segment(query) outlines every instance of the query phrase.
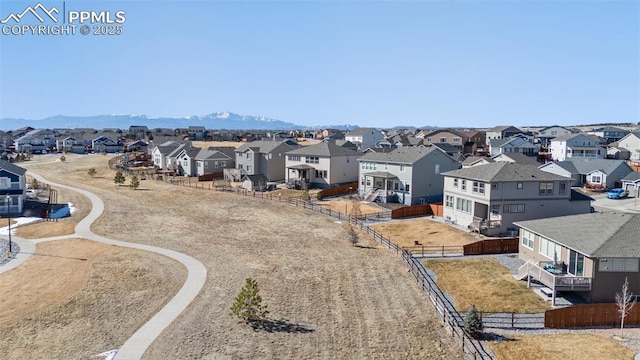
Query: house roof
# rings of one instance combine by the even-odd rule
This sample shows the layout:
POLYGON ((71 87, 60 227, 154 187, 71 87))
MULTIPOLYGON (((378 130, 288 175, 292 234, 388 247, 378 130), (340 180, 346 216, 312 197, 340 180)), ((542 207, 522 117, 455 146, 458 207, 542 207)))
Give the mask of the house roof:
POLYGON ((376 133, 376 132, 381 134, 382 133, 374 128, 363 127, 361 128, 357 128, 350 131, 345 135, 348 136, 362 136, 369 133, 376 133))
POLYGON ((552 141, 556 142, 565 141, 581 136, 586 137, 596 142, 596 147, 599 142, 599 140, 597 136, 584 133, 572 133, 570 134, 563 135, 561 136, 555 137, 552 141))
POLYGON ((621 179, 624 181, 628 181, 635 182, 639 180, 640 180, 640 173, 638 172, 631 172, 621 179))
POLYGON ((516 163, 521 164, 536 165, 536 166, 540 165, 540 164, 535 156, 528 156, 524 154, 520 153, 504 153, 496 155, 491 158, 494 159, 501 156, 506 157, 513 160, 516 163))
POLYGON ((350 156, 357 155, 361 154, 361 153, 349 147, 340 146, 334 141, 327 141, 325 142, 321 142, 317 144, 303 147, 287 152, 287 154, 295 155, 316 156, 330 157, 333 156, 350 156))
POLYGON ((462 165, 465 165, 470 166, 476 164, 476 163, 484 160, 485 161, 491 163, 495 162, 494 160, 489 157, 473 156, 468 156, 462 163, 462 165))
POLYGON ((9 162, 2 160, 0 160, 0 169, 3 169, 9 172, 17 175, 22 176, 26 173, 27 170, 19 166, 13 164, 9 162))
POLYGON ((231 159, 229 156, 219 151, 214 148, 203 148, 205 149, 200 149, 197 153, 194 158, 196 160, 212 160, 217 159, 226 160, 231 159))
POLYGON ((388 172, 382 171, 372 171, 374 172, 369 172, 363 175, 370 176, 384 178, 389 179, 393 178, 397 178, 397 176, 388 172))
POLYGON ((522 132, 520 129, 510 125, 508 126, 496 126, 492 128, 487 130, 487 132, 503 132, 506 130, 514 129, 515 131, 522 132))
POLYGON ((612 257, 635 258, 640 257, 640 246, 638 246, 638 233, 640 233, 640 214, 618 213, 592 213, 586 214, 557 217, 517 222, 513 224, 520 227, 542 235, 558 243, 582 253, 590 257, 612 257))
POLYGON ((386 153, 369 152, 358 159, 358 161, 365 161, 389 163, 412 164, 431 153, 434 151, 442 151, 435 147, 425 147, 422 146, 418 147, 403 147, 397 148, 390 152, 386 153))
POLYGON ((612 173, 621 166, 629 168, 629 171, 632 171, 625 162, 624 160, 604 159, 593 159, 586 161, 582 159, 572 159, 570 160, 555 162, 554 163, 558 166, 574 174, 587 174, 595 170, 599 170, 608 175, 612 173))
POLYGON ((282 140, 276 141, 270 140, 259 140, 246 143, 235 149, 235 152, 244 152, 249 149, 253 150, 254 152, 261 153, 268 153, 286 141, 282 140))
POLYGON ((446 143, 434 143, 431 145, 439 148, 445 152, 449 154, 459 153, 460 151, 458 148, 450 144, 446 143))
POLYGON ((445 172, 441 175, 488 182, 524 181, 543 181, 570 180, 570 178, 554 174, 540 170, 535 166, 531 165, 503 162, 496 162, 445 172))

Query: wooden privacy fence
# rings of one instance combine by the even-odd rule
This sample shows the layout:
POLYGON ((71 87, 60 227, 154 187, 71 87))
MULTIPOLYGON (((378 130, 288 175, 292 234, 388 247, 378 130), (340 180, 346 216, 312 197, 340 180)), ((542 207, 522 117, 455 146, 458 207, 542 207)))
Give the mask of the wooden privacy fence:
POLYGON ((440 217, 443 215, 442 204, 437 204, 425 204, 409 206, 399 208, 392 211, 391 216, 392 219, 396 219, 403 218, 421 216, 427 216, 431 215, 440 217))
MULTIPOLYGON (((610 326, 612 327, 620 325, 620 318, 617 305, 614 303, 597 303, 595 304, 581 304, 562 308, 547 310, 545 313, 544 326, 550 328, 568 328, 581 327, 610 326)), ((640 306, 634 306, 625 319, 625 325, 640 325, 640 306)))
POLYGON ((198 181, 212 181, 216 179, 223 179, 224 177, 223 173, 221 172, 217 173, 207 174, 199 176, 198 177, 198 181))
POLYGON ((318 200, 328 197, 336 196, 341 195, 349 195, 358 191, 358 184, 359 183, 355 182, 347 184, 333 187, 325 189, 319 192, 317 196, 318 200))
POLYGON ((454 256, 455 255, 463 255, 463 246, 444 246, 446 245, 438 246, 431 246, 418 245, 414 246, 406 246, 402 248, 410 252, 412 255, 421 257, 430 256, 440 256, 444 257, 446 255, 454 256))
POLYGON ((517 253, 519 250, 519 238, 505 238, 503 239, 489 239, 476 242, 462 246, 464 247, 463 255, 497 254, 508 253, 517 253))

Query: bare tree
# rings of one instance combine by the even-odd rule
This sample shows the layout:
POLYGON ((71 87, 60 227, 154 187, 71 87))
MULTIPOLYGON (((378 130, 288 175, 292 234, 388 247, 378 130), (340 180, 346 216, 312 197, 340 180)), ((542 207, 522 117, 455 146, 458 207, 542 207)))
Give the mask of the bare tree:
POLYGON ((616 293, 615 297, 617 306, 621 321, 621 337, 623 337, 624 325, 624 321, 627 316, 634 306, 635 302, 634 298, 632 294, 628 288, 628 279, 626 277, 625 281, 622 287, 621 292, 616 293))

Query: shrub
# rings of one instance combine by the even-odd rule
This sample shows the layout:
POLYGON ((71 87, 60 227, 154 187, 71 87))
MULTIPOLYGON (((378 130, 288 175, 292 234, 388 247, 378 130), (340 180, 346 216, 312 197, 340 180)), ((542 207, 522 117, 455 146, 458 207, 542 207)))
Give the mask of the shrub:
POLYGON ((244 286, 236 297, 234 303, 231 308, 231 314, 236 316, 247 323, 252 322, 259 322, 265 320, 268 314, 266 305, 262 305, 262 299, 259 293, 259 288, 257 282, 251 278, 246 278, 244 286))
POLYGON ((472 337, 479 340, 482 336, 483 327, 482 320, 474 303, 470 310, 466 314, 464 322, 464 328, 467 333, 472 337))

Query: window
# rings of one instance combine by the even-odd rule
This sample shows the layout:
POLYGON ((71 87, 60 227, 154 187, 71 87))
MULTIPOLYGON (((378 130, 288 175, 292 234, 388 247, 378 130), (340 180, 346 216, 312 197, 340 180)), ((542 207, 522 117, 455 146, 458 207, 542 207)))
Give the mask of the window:
POLYGON ((410 191, 410 185, 409 183, 405 183, 405 191, 408 192, 410 191))
POLYGON ((459 137, 454 137, 453 139, 453 143, 459 143, 461 142, 461 138, 459 137))
POLYGON ((431 137, 427 137, 427 142, 432 142, 432 138, 431 137))
POLYGON ((361 179, 361 185, 365 185, 365 176, 362 176, 361 179))
POLYGON ((599 261, 599 271, 604 272, 638 272, 638 259, 628 258, 601 258, 599 261))
POLYGON ((560 260, 561 252, 561 246, 555 243, 544 238, 540 238, 540 242, 539 251, 540 254, 544 255, 550 259, 560 260))
POLYGON ((500 205, 491 205, 491 214, 498 215, 500 210, 500 205))
POLYGON ((464 191, 466 191, 466 180, 462 180, 461 190, 462 189, 464 191))
POLYGON ((400 165, 400 171, 403 172, 405 171, 405 165, 400 165))
POLYGON ((317 164, 319 163, 319 158, 317 157, 306 156, 305 161, 306 163, 317 164))
POLYGON ((453 207, 454 201, 454 197, 452 196, 446 195, 445 198, 445 206, 452 209, 453 207))
POLYGON ((224 168, 228 165, 226 165, 226 161, 222 161, 221 166, 222 164, 223 169, 224 168))
POLYGON ((447 143, 447 138, 445 137, 441 137, 440 139, 440 143, 447 143))
POLYGON ((247 165, 246 168, 247 173, 250 173, 251 175, 252 171, 252 167, 251 165, 247 165))
MULTIPOLYGON (((219 167, 219 165, 218 161, 214 161, 214 167, 217 168, 219 167)), ((242 165, 240 165, 240 169, 242 169, 242 165)))
POLYGON ((523 189, 523 184, 522 182, 518 182, 517 185, 517 189, 523 189))
POLYGON ((268 159, 272 159, 272 153, 269 153, 268 155, 268 159))
POLYGON ((474 181, 473 184, 472 192, 474 193, 485 194, 485 183, 474 181))
POLYGON ((394 180, 394 190, 397 191, 399 190, 399 182, 395 182, 394 180))
POLYGON ((591 178, 591 182, 594 183, 600 184, 601 182, 601 176, 599 175, 592 175, 591 178))
POLYGON ((584 276, 584 255, 576 252, 576 251, 570 249, 569 258, 568 272, 576 276, 584 276))
POLYGON ((529 231, 523 229, 521 230, 522 236, 522 244, 527 247, 533 250, 534 244, 534 240, 533 235, 534 234, 529 231))
POLYGON ((539 194, 542 195, 552 195, 553 193, 554 182, 541 182, 539 185, 539 194))
POLYGON ((325 170, 316 170, 315 173, 315 177, 318 178, 326 178, 327 176, 327 171, 325 170))
POLYGON ((288 155, 289 160, 292 161, 300 161, 300 156, 298 155, 288 155))
POLYGON ((376 170, 377 168, 377 163, 368 162, 364 162, 361 164, 361 168, 367 170, 376 170))
POLYGON ((525 211, 525 205, 523 204, 505 204, 503 207, 503 212, 506 213, 524 213, 525 211))
POLYGON ((492 183, 491 187, 493 190, 497 190, 498 188, 498 183, 492 183))
POLYGON ((0 188, 5 189, 10 188, 11 184, 10 178, 4 177, 0 177, 0 188))
POLYGON ((246 159, 250 160, 251 158, 252 160, 252 154, 251 152, 247 152, 246 155, 246 159))
POLYGON ((457 197, 456 206, 456 210, 458 210, 466 213, 470 213, 471 201, 466 199, 458 198, 457 197))
POLYGON ((458 179, 454 179, 453 181, 453 185, 454 187, 458 187, 458 179))
POLYGON ((371 178, 367 178, 366 181, 366 186, 369 187, 371 186, 371 178))
MULTIPOLYGON (((243 165, 242 164, 238 164, 238 169, 243 169, 243 165)), ((216 168, 217 166, 217 161, 216 163, 216 168)))
POLYGON ((560 183, 559 186, 559 194, 563 195, 566 194, 567 190, 567 184, 565 183, 560 183))

